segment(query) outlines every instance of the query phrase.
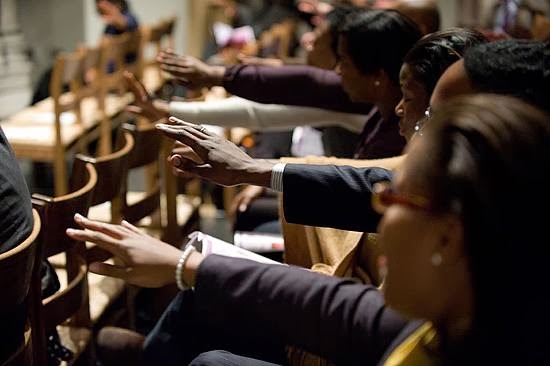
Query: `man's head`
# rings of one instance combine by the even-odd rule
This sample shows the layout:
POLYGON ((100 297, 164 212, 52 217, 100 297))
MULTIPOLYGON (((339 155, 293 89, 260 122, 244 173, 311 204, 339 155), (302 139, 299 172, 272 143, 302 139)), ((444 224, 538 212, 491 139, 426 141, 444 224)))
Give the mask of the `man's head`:
POLYGON ((419 27, 423 35, 439 30, 440 24, 440 16, 438 6, 436 0, 376 0, 373 5, 373 8, 382 9, 391 9, 396 10, 413 20, 419 27))
POLYGON ((503 41, 486 43, 469 49, 464 55, 464 59, 457 62, 447 69, 438 82, 432 95, 431 103, 434 107, 457 95, 479 92, 487 92, 508 95, 517 97, 550 113, 550 81, 550 43, 518 40, 507 40, 503 41))

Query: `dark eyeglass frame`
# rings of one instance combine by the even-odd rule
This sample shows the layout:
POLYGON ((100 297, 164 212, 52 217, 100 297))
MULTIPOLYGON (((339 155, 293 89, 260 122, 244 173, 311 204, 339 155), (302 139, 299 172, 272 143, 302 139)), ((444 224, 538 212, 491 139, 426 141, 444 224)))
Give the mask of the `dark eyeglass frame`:
POLYGON ((421 196, 396 192, 390 181, 385 181, 374 183, 371 198, 371 205, 375 211, 381 214, 390 206, 394 204, 402 205, 414 209, 430 212, 435 212, 434 208, 428 199, 421 196))

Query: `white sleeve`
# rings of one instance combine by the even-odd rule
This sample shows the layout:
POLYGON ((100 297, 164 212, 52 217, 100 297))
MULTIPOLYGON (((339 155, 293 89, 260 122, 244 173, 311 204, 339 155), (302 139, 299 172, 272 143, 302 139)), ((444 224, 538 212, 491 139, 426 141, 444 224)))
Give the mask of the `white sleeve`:
POLYGON ((308 125, 313 127, 334 126, 339 126, 360 134, 366 121, 366 115, 337 112, 319 108, 290 106, 285 105, 257 103, 243 98, 233 96, 222 100, 198 102, 170 102, 170 114, 189 122, 216 125, 223 127, 244 127, 253 130, 271 131, 276 130, 290 130, 297 126, 308 125))

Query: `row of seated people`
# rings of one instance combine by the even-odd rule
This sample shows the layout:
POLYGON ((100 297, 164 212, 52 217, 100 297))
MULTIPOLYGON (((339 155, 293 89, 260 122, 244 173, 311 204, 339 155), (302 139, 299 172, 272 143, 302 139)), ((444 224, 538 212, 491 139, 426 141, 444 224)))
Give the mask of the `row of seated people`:
MULTIPOLYGON (((104 226, 82 217, 74 218, 84 230, 68 230, 70 237, 92 241, 126 258, 133 273, 99 263, 93 270, 105 275, 122 278, 131 283, 156 286, 177 282, 181 290, 150 335, 123 352, 126 360, 132 359, 136 364, 247 365, 287 364, 289 348, 308 351, 338 364, 465 364, 496 361, 505 364, 543 362, 546 348, 539 337, 547 321, 545 296, 537 290, 546 278, 546 260, 541 248, 545 219, 534 208, 550 199, 544 193, 534 202, 510 194, 519 182, 533 184, 547 183, 548 175, 539 168, 550 159, 545 145, 550 137, 547 112, 513 97, 479 93, 490 86, 473 82, 460 60, 443 74, 431 97, 432 113, 416 137, 412 139, 395 177, 385 169, 292 164, 281 165, 248 157, 236 146, 201 126, 173 119, 171 125, 160 124, 157 128, 190 147, 196 156, 179 153, 170 159, 181 174, 195 174, 223 185, 245 183, 269 186, 283 192, 285 218, 291 222, 367 231, 377 224, 384 256, 378 260, 385 279, 381 291, 376 287, 318 274, 300 268, 262 264, 242 259, 210 255, 205 257, 191 245, 181 251, 167 244, 160 245, 125 224, 104 226), (511 288, 527 289, 527 297, 511 293, 511 288), (94 240, 94 231, 107 235, 94 240), (513 321, 503 322, 501 318, 512 315, 513 321)), ((507 66, 491 64, 486 58, 503 56, 502 46, 512 46, 514 41, 473 47, 482 56, 476 70, 509 73, 507 66)), ((539 44, 519 44, 538 56, 543 52, 539 44)), ((538 102, 519 87, 515 92, 530 103, 538 102)), ((511 93, 509 89, 499 89, 499 79, 492 84, 493 92, 511 93)))
MULTIPOLYGON (((195 273, 198 262, 202 260, 199 254, 193 252, 193 248, 188 247, 180 258, 181 253, 175 250, 169 250, 163 246, 163 252, 156 260, 160 260, 166 267, 164 271, 156 271, 153 262, 142 261, 143 258, 130 256, 130 261, 136 260, 132 267, 136 268, 142 267, 148 277, 146 281, 141 275, 136 273, 136 277, 133 274, 123 273, 115 268, 97 265, 93 269, 97 272, 117 277, 121 277, 133 282, 151 285, 148 281, 158 280, 159 282, 153 282, 154 285, 164 284, 164 281, 174 282, 173 275, 177 267, 177 258, 180 258, 180 270, 183 269, 182 275, 185 283, 192 284, 195 281, 195 275, 199 281, 196 289, 198 298, 194 299, 194 295, 187 291, 181 294, 167 312, 166 318, 160 323, 161 327, 150 337, 146 349, 152 360, 158 361, 162 354, 168 359, 165 361, 172 362, 182 361, 185 362, 196 356, 196 351, 205 350, 216 346, 218 339, 212 333, 219 333, 218 327, 229 327, 229 324, 240 324, 248 342, 248 337, 254 339, 259 330, 251 325, 257 325, 257 322, 264 322, 268 328, 273 325, 273 309, 278 309, 282 313, 289 303, 284 296, 292 296, 294 299, 297 293, 303 293, 302 283, 305 287, 309 280, 308 288, 313 283, 314 277, 308 278, 308 281, 298 281, 296 278, 306 276, 302 272, 295 272, 295 276, 292 275, 292 270, 287 273, 280 273, 280 269, 268 268, 267 270, 272 274, 267 279, 258 279, 260 283, 267 285, 263 292, 255 288, 250 288, 255 285, 251 279, 250 282, 240 280, 245 271, 254 278, 254 271, 266 270, 266 268, 250 265, 250 268, 236 260, 234 266, 242 265, 247 268, 236 268, 231 270, 229 275, 219 273, 218 265, 226 265, 231 267, 231 260, 221 260, 222 263, 215 263, 221 259, 207 259, 206 264, 212 263, 211 273, 208 272, 208 265, 202 273, 204 265, 201 265, 198 275, 195 273), (201 283, 200 280, 203 272, 205 276, 215 276, 210 278, 219 278, 223 282, 226 279, 232 282, 231 275, 237 276, 232 283, 240 289, 253 296, 255 290, 260 297, 272 300, 270 311, 257 308, 259 305, 240 296, 237 298, 228 290, 223 293, 224 299, 227 299, 226 306, 229 306, 220 313, 216 306, 206 307, 208 311, 201 310, 196 314, 193 312, 193 304, 190 302, 198 301, 198 307, 204 304, 205 299, 201 297, 207 294, 208 291, 221 291, 214 286, 205 277, 201 283), (176 344, 186 336, 180 332, 186 326, 185 312, 192 312, 200 320, 204 314, 208 318, 214 314, 223 315, 223 317, 212 322, 198 322, 195 324, 195 318, 192 321, 199 329, 193 328, 194 334, 205 335, 198 340, 189 340, 189 346, 185 350, 178 349, 176 344), (268 285, 276 280, 297 282, 294 286, 290 286, 286 292, 268 285), (247 315, 254 314, 251 319, 242 318, 246 313, 245 309, 253 309, 247 315), (207 328, 213 325, 214 329, 207 328), (235 319, 230 319, 233 314, 235 319)), ((492 85, 484 78, 488 66, 484 64, 480 55, 490 55, 491 50, 496 54, 493 57, 500 57, 506 50, 515 47, 525 53, 531 52, 532 60, 539 59, 536 57, 544 55, 547 52, 547 45, 534 43, 517 44, 515 42, 501 43, 499 46, 492 45, 486 49, 478 47, 467 53, 463 65, 460 62, 446 73, 447 80, 444 75, 443 80, 437 88, 435 84, 437 77, 423 69, 427 65, 422 64, 422 56, 428 50, 439 47, 438 51, 428 54, 433 59, 428 59, 427 64, 435 68, 435 59, 441 62, 438 77, 446 67, 461 56, 465 48, 477 43, 483 43, 483 38, 474 32, 456 30, 434 34, 412 48, 417 52, 410 52, 406 56, 402 56, 400 63, 405 60, 405 65, 401 69, 403 95, 415 96, 408 100, 405 97, 396 114, 403 114, 402 125, 408 122, 408 128, 413 129, 415 122, 421 119, 427 106, 432 89, 436 89, 432 98, 432 106, 436 111, 427 123, 427 128, 421 130, 421 135, 430 136, 428 141, 437 141, 437 137, 453 138, 443 134, 441 125, 450 124, 460 131, 460 124, 467 124, 459 117, 468 110, 473 114, 468 115, 477 122, 480 126, 467 126, 470 133, 472 129, 478 131, 488 141, 494 137, 492 135, 483 134, 488 132, 484 130, 480 126, 495 124, 503 128, 521 128, 514 124, 513 119, 523 118, 533 121, 533 125, 538 129, 545 117, 532 111, 517 101, 504 99, 495 101, 486 97, 466 99, 446 108, 443 101, 457 94, 472 92, 472 83, 475 87, 475 91, 492 91, 495 92, 512 93, 501 85, 492 85), (489 118, 487 111, 492 111, 492 113, 506 105, 508 108, 509 115, 499 114, 494 118, 497 122, 489 118), (425 80, 428 75, 436 80, 425 80), (406 116, 416 116, 414 119, 407 119, 406 116), (441 52, 443 48, 446 52, 441 52), (431 128, 432 123, 435 127, 431 128), (438 131, 436 127, 440 126, 438 131)), ((271 162, 253 162, 247 156, 237 152, 229 144, 201 127, 180 122, 180 125, 173 127, 162 125, 160 127, 167 135, 175 137, 192 148, 202 161, 200 165, 197 166, 196 159, 187 160, 181 150, 172 160, 176 168, 181 169, 182 172, 197 174, 222 184, 246 183, 260 184, 280 189, 281 183, 286 187, 284 197, 285 218, 295 222, 325 225, 362 231, 374 231, 378 217, 367 213, 358 218, 355 211, 345 215, 344 212, 350 209, 342 206, 357 202, 357 205, 362 205, 363 199, 369 199, 371 184, 360 184, 359 188, 353 183, 348 190, 342 188, 342 184, 329 184, 338 183, 338 178, 342 178, 341 175, 360 180, 362 178, 357 176, 358 173, 346 172, 343 174, 341 172, 336 173, 336 177, 331 177, 331 169, 320 169, 318 173, 316 167, 297 166, 292 164, 285 166, 283 175, 281 175, 281 165, 273 167, 271 162), (331 217, 322 207, 318 207, 321 203, 331 208, 336 208, 337 217, 331 217), (226 154, 208 154, 209 148, 216 147, 226 154), (288 176, 300 178, 287 186, 286 182, 288 176), (319 184, 320 190, 313 189, 317 186, 310 180, 317 181, 321 177, 319 184), (302 213, 297 215, 287 213, 295 211, 302 213), (227 172, 238 172, 239 174, 227 174, 227 172), (350 195, 355 192, 358 196, 354 197, 350 195), (206 166, 202 163, 210 163, 206 166), (318 198, 323 197, 323 201, 318 198)), ((444 277, 441 282, 430 282, 428 274, 433 274, 434 270, 438 276, 445 265, 445 270, 449 270, 447 265, 454 257, 442 249, 441 252, 431 247, 429 252, 423 254, 429 255, 432 266, 437 268, 432 271, 422 272, 426 276, 416 277, 400 273, 414 263, 414 265, 422 267, 424 262, 415 263, 414 258, 418 258, 419 253, 403 256, 412 261, 411 263, 405 263, 400 259, 403 253, 392 252, 392 250, 404 251, 405 249, 388 248, 386 241, 407 240, 411 238, 395 238, 391 233, 400 229, 394 227, 383 239, 388 258, 384 260, 393 265, 388 267, 388 274, 391 274, 393 269, 394 275, 386 277, 385 293, 389 304, 407 315, 432 320, 433 325, 425 324, 418 329, 419 324, 414 322, 403 325, 403 319, 393 317, 391 313, 386 322, 379 329, 372 330, 378 332, 397 334, 397 329, 407 335, 412 331, 419 329, 413 336, 425 338, 421 340, 429 345, 439 349, 433 340, 434 329, 443 340, 455 334, 447 334, 446 331, 455 330, 452 326, 462 326, 462 323, 448 325, 439 318, 439 314, 426 313, 425 307, 422 309, 418 301, 424 301, 424 297, 419 300, 417 297, 416 307, 406 301, 412 301, 399 293, 398 289, 404 289, 398 281, 406 278, 418 278, 419 287, 415 289, 427 291, 425 298, 436 298, 442 293, 447 293, 443 285, 449 285, 444 281, 450 281, 462 290, 462 295, 469 293, 476 301, 479 293, 475 292, 472 296, 468 283, 455 283, 463 272, 467 272, 463 267, 455 268, 459 273, 454 272, 444 277), (421 286, 427 286, 427 289, 421 286)), ((375 196, 383 201, 381 203, 387 205, 395 203, 420 210, 430 211, 431 214, 441 214, 439 210, 432 210, 432 208, 440 209, 437 203, 446 204, 437 200, 440 198, 444 199, 444 193, 449 193, 443 189, 442 197, 433 194, 440 191, 434 190, 449 183, 443 179, 437 180, 433 178, 438 175, 430 174, 430 168, 441 168, 438 164, 450 164, 451 159, 448 160, 426 159, 426 157, 431 155, 422 150, 422 148, 446 151, 447 145, 442 142, 422 144, 424 137, 411 144, 409 156, 402 167, 399 170, 405 178, 400 178, 396 182, 396 186, 406 193, 407 189, 418 188, 416 179, 420 179, 422 184, 432 188, 431 190, 421 189, 420 192, 412 191, 418 194, 400 194, 392 191, 393 187, 382 186, 383 189, 375 196), (411 172, 421 171, 421 177, 417 178, 411 172), (426 195, 433 200, 424 198, 426 195), (422 175, 427 182, 422 181, 422 175)), ((384 348, 380 347, 375 350, 369 348, 369 354, 364 353, 365 347, 360 351, 354 345, 353 339, 348 339, 347 345, 344 337, 331 347, 320 347, 315 346, 325 341, 318 342, 318 338, 307 336, 304 333, 296 332, 296 327, 286 323, 276 325, 280 332, 259 337, 244 347, 242 343, 236 342, 237 344, 220 343, 234 352, 244 352, 246 355, 284 362, 282 360, 284 357, 281 352, 282 347, 277 347, 282 344, 290 344, 347 364, 352 362, 362 363, 372 359, 377 360, 384 348), (352 352, 346 355, 342 354, 342 350, 349 346, 352 352), (279 342, 283 333, 283 342, 279 342)), ((544 77, 542 77, 543 83, 540 83, 539 77, 544 76, 541 70, 544 65, 532 72, 533 77, 519 80, 512 85, 520 90, 525 84, 531 88, 526 88, 528 92, 516 93, 540 107, 548 109, 540 95, 545 95, 544 77)), ((136 235, 138 240, 145 242, 151 240, 126 225, 124 228, 109 227, 108 234, 114 237, 111 249, 116 248, 123 251, 128 242, 135 242, 136 235)), ((383 338, 377 339, 369 333, 366 334, 360 332, 369 331, 367 327, 359 327, 353 329, 359 332, 362 336, 359 342, 362 345, 366 343, 375 342, 377 344, 388 344, 383 338)), ((444 305, 453 306, 454 310, 465 310, 468 313, 468 304, 454 303, 456 298, 448 294, 443 296, 449 302, 444 305)), ((354 316, 365 317, 362 319, 369 322, 377 311, 387 311, 373 305, 368 308, 365 314, 354 314, 354 316)), ((403 352, 401 348, 396 349, 397 356, 402 356, 401 353, 410 358, 425 360, 423 357, 431 358, 417 350, 411 353, 403 352)), ((307 297, 299 304, 291 302, 295 306, 293 309, 303 311, 305 306, 318 306, 314 298, 307 297)), ((317 295, 329 290, 336 282, 324 284, 322 280, 317 278, 315 283, 321 287, 313 287, 318 290, 317 295)), ((387 172, 366 173, 367 177, 374 180, 383 180, 391 178, 387 172)), ((486 169, 484 158, 495 160, 495 157, 485 150, 487 157, 475 155, 474 158, 477 159, 474 163, 486 169)), ((78 221, 82 225, 92 230, 105 230, 103 226, 98 226, 95 222, 89 222, 81 218, 78 221)), ((300 320, 309 325, 301 331, 311 332, 318 328, 311 327, 311 322, 318 324, 318 320, 306 317, 300 320)), ((447 361, 447 357, 454 357, 453 349, 440 348, 442 360, 447 361)), ((350 301, 349 305, 359 300, 352 296, 330 298, 331 301, 350 301)), ((531 140, 527 141, 506 141, 506 136, 502 136, 502 140, 509 144, 506 147, 511 147, 511 144, 533 145, 531 140)), ((208 358, 214 364, 218 357, 227 358, 227 355, 209 354, 203 356, 203 361, 208 358)), ((85 237, 94 240, 94 237, 86 237, 91 234, 85 232, 71 232, 70 234, 80 238, 85 237)), ((457 214, 455 204, 460 207, 460 197, 450 207, 445 206, 451 213, 457 214)), ((475 348, 471 349, 467 356, 476 357, 485 355, 475 348)), ((452 244, 456 244, 452 239, 457 239, 452 235, 457 233, 451 230, 446 233, 453 238, 442 237, 440 239, 451 240, 451 247, 456 249, 452 244)), ((335 325, 337 329, 347 334, 345 327, 348 322, 344 321, 335 325)), ((360 66, 360 61, 352 58, 347 66, 360 66)), ((543 163, 546 157, 535 157, 530 155, 526 159, 539 159, 538 162, 543 163)), ((450 229, 442 214, 441 228, 450 229)), ((511 59, 509 63, 521 67, 521 60, 511 59)), ((371 81, 377 88, 376 82, 381 83, 385 88, 388 83, 386 80, 371 81)), ((542 134, 542 140, 538 140, 540 144, 548 137, 547 132, 537 131, 542 134)), ((486 331, 487 324, 480 323, 480 332, 486 331)), ((136 247, 136 252, 149 250, 147 247, 136 247)), ((388 16, 386 20, 396 22, 395 15, 388 16)), ((342 78, 344 79, 354 73, 346 73, 342 70, 342 78)), ((487 171, 482 174, 487 179, 493 179, 487 171)), ((237 364, 244 364, 245 361, 235 357, 237 364)), ((470 241, 474 241, 479 244, 477 237, 467 242, 468 245, 473 245, 470 241)), ((430 233, 434 240, 440 237, 435 233, 430 233)), ((534 227, 533 231, 537 231, 532 222, 528 222, 530 228, 534 227)), ((375 295, 373 301, 378 304, 381 302, 375 295)), ((329 318, 322 317, 330 328, 329 318)), ((526 135, 535 131, 521 130, 526 135)), ((350 33, 343 33, 344 38, 351 37, 350 33)), ((338 283, 336 288, 350 284, 338 283)), ((529 146, 534 152, 539 146, 529 146)), ((486 313, 481 313, 490 321, 491 318, 486 313)), ((483 238, 492 243, 494 238, 483 238)), ((454 150, 444 156, 453 156, 454 150)), ((372 13, 385 20, 383 15, 372 13)), ((361 298, 366 301, 371 300, 366 296, 361 298)), ((474 139, 468 134, 465 139, 474 139)), ((477 253, 478 256, 492 253, 477 253)), ((394 225, 405 225, 394 221, 394 225)), ((507 237, 505 243, 512 243, 507 237)), ((365 73, 365 69, 355 74, 365 73)), ((462 225, 471 224, 468 220, 462 225)), ((470 324, 465 324, 464 327, 470 328, 470 324)), ((355 24, 357 28, 365 25, 355 24)), ((459 184, 468 185, 461 180, 459 184)), ((436 302, 435 306, 444 307, 436 302)), ((476 255, 468 253, 471 258, 476 255)), ((363 287, 357 291, 365 291, 363 287)), ((477 320, 474 316, 470 321, 477 320)), ((421 128, 421 122, 416 127, 421 128)), ((483 300, 487 306, 488 300, 483 300)), ((363 18, 369 20, 368 15, 363 18)), ((461 210, 460 215, 465 215, 461 210)), ((353 28, 347 32, 353 32, 353 28)), ((478 315, 476 311, 470 311, 478 315)), ((228 329, 222 329, 222 333, 228 329)), ((470 215, 472 211, 467 210, 470 215)), ((446 306, 444 310, 449 311, 446 306)), ((483 275, 474 278, 475 280, 483 275)), ((379 279, 372 282, 379 282, 379 279)), ((368 34, 369 30, 364 30, 368 34)), ((373 293, 369 291, 369 296, 373 293)), ((434 311, 444 311, 440 309, 434 311)))
MULTIPOLYGON (((222 185, 254 184, 282 191, 284 218, 289 222, 365 232, 379 231, 385 257, 368 258, 370 281, 378 286, 384 278, 384 298, 376 287, 321 276, 298 269, 267 265, 216 256, 203 257, 192 245, 180 251, 166 245, 154 247, 147 236, 133 231, 129 225, 102 227, 80 216, 76 221, 85 229, 106 233, 111 249, 130 257, 131 266, 143 270, 134 275, 101 264, 93 269, 100 273, 151 286, 177 282, 181 291, 147 339, 132 334, 133 345, 117 355, 144 364, 262 364, 303 362, 304 350, 339 364, 463 364, 497 360, 503 364, 544 360, 544 346, 528 335, 544 330, 535 319, 545 318, 542 298, 535 290, 544 276, 544 259, 531 257, 545 219, 533 213, 534 204, 508 194, 518 179, 544 183, 548 178, 544 173, 525 174, 524 165, 531 172, 549 159, 543 145, 548 141, 547 61, 548 42, 510 41, 489 43, 476 31, 456 29, 431 34, 399 53, 397 70, 390 71, 396 59, 370 70, 359 47, 349 47, 352 41, 374 44, 378 38, 396 33, 411 29, 407 20, 389 11, 360 11, 347 18, 339 36, 341 88, 354 99, 372 102, 382 111, 399 116, 399 132, 409 141, 406 154, 387 166, 399 172, 391 185, 392 172, 384 169, 276 163, 252 159, 234 145, 200 125, 171 118, 171 123, 157 128, 190 148, 176 150, 171 161, 180 176, 196 175, 222 185), (401 87, 398 101, 383 101, 376 88, 391 91, 396 84, 401 87), (519 299, 508 291, 517 286, 530 286, 532 297, 519 299), (521 276, 510 278, 510 268, 520 266, 537 285, 521 276), (519 310, 521 319, 504 325, 501 317, 519 310), (506 94, 523 99, 483 95, 479 92, 506 94), (202 352, 222 348, 246 357, 220 352, 202 352), (378 31, 372 19, 387 23, 378 31), (534 319, 525 323, 525 312, 534 319), (523 335, 510 340, 509 333, 523 335), (159 261, 167 267, 158 271, 159 261), (381 266, 378 274, 373 262, 381 266), (472 96, 455 99, 464 93, 472 96)), ((258 73, 273 71, 259 67, 214 68, 167 52, 160 57, 164 69, 186 83, 246 87, 246 70, 252 70, 248 83, 251 99, 260 98, 258 90, 273 91, 281 101, 294 96, 276 89, 284 68, 276 69, 278 78, 269 79, 258 73)), ((103 332, 113 351, 124 341, 120 331, 103 332)), ((337 164, 383 166, 384 161, 330 161, 337 164)), ((69 231, 72 237, 94 240, 89 231, 69 231)), ((304 251, 298 243, 287 241, 285 253, 304 251)), ((156 112, 146 98, 138 99, 142 109, 156 112)), ((305 92, 330 93, 319 85, 305 92)), ((328 244, 340 250, 345 243, 333 241, 328 244)), ((361 260, 359 250, 347 264, 361 260)), ((287 82, 289 90, 297 85, 287 82)))

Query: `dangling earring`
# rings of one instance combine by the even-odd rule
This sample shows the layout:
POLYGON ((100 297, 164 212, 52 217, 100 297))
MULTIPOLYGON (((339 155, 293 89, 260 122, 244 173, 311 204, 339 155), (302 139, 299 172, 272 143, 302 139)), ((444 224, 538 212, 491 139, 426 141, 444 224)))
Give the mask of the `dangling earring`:
POLYGON ((374 86, 377 87, 380 85, 380 81, 376 80, 375 82, 374 80, 374 86))
POLYGON ((442 257, 440 253, 438 252, 436 252, 432 254, 431 258, 431 262, 434 267, 437 267, 441 265, 442 261, 442 257))

